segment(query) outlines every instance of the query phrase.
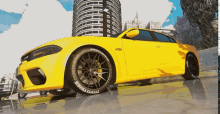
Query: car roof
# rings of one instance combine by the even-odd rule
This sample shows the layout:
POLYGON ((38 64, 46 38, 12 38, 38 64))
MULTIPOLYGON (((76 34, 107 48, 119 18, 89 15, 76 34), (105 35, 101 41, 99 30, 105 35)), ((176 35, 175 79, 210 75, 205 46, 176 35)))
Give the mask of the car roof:
POLYGON ((154 32, 159 33, 168 37, 172 38, 176 40, 176 39, 171 36, 168 35, 157 31, 148 29, 138 28, 130 28, 128 29, 129 31, 133 29, 144 30, 150 31, 154 32))

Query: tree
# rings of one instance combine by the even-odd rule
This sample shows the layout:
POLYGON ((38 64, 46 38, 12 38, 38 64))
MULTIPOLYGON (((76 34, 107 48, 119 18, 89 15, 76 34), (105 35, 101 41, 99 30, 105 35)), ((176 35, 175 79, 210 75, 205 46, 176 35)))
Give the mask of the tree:
POLYGON ((174 27, 176 31, 172 34, 174 34, 174 37, 176 37, 178 41, 182 42, 181 43, 193 45, 194 46, 198 49, 199 49, 199 47, 201 40, 201 33, 198 27, 199 26, 191 26, 191 25, 185 16, 181 16, 183 17, 177 17, 177 21, 174 26, 174 27))
POLYGON ((217 43, 218 38, 212 23, 215 18, 217 13, 218 13, 218 1, 216 0, 181 0, 180 2, 183 13, 186 17, 191 25, 194 26, 198 25, 199 28, 201 32, 202 38, 201 47, 204 49, 218 45, 218 41, 217 43))

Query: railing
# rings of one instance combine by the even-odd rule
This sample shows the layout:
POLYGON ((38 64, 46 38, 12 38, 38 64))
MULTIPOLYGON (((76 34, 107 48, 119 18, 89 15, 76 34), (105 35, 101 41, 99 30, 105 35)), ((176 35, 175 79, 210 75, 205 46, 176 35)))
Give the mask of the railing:
POLYGON ((7 93, 10 92, 11 94, 12 95, 14 91, 15 93, 18 86, 14 84, 18 84, 16 83, 17 81, 15 78, 15 74, 13 74, 13 78, 8 78, 8 77, 4 79, 6 80, 2 81, 0 79, 0 93, 4 93, 3 94, 7 92, 7 93))

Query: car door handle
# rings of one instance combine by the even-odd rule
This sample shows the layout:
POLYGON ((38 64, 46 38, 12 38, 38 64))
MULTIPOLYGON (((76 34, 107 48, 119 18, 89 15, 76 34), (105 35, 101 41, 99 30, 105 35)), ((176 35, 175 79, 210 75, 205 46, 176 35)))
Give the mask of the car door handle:
POLYGON ((160 48, 160 46, 156 46, 156 48, 160 48))

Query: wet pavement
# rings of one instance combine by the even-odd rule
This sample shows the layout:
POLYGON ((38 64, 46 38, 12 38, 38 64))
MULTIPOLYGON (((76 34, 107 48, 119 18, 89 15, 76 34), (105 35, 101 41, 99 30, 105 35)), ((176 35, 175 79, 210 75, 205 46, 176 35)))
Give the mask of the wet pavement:
POLYGON ((11 114, 36 114, 40 113, 45 114, 106 114, 144 114, 148 113, 153 114, 211 114, 218 114, 218 80, 217 75, 213 77, 203 78, 194 80, 180 81, 164 83, 156 83, 144 85, 139 85, 138 83, 134 83, 120 84, 116 87, 112 87, 106 92, 101 94, 95 95, 86 95, 76 94, 72 92, 67 95, 63 96, 58 96, 48 95, 43 97, 39 96, 30 97, 17 100, 8 100, 0 101, 0 114, 4 113, 11 114))

